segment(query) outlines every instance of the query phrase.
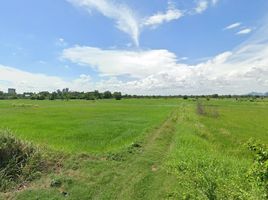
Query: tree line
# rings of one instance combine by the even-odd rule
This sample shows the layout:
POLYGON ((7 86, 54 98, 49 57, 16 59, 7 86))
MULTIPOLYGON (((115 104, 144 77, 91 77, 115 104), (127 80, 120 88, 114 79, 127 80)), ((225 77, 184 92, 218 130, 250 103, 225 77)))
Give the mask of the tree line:
POLYGON ((44 91, 36 93, 30 92, 25 92, 22 94, 11 94, 5 93, 0 91, 0 100, 3 99, 21 99, 42 100, 60 100, 81 99, 87 100, 108 99, 112 99, 121 100, 122 96, 121 92, 113 92, 107 91, 103 92, 103 93, 96 90, 91 92, 85 92, 69 91, 65 89, 63 90, 59 90, 52 92, 44 91))
POLYGON ((100 92, 97 90, 89 92, 70 91, 66 88, 67 89, 59 90, 52 92, 45 91, 36 93, 30 92, 25 92, 21 94, 10 94, 0 91, 0 100, 9 99, 20 99, 43 100, 73 100, 77 99, 84 100, 111 99, 121 100, 123 98, 127 99, 134 98, 141 98, 139 99, 146 98, 154 99, 161 98, 181 98, 186 100, 188 99, 192 99, 196 100, 200 98, 209 100, 212 99, 223 99, 234 98, 238 100, 241 99, 251 99, 264 98, 268 96, 268 92, 266 96, 254 95, 220 95, 216 94, 208 95, 169 95, 165 96, 161 95, 132 95, 124 94, 123 96, 121 92, 112 92, 110 91, 100 92))

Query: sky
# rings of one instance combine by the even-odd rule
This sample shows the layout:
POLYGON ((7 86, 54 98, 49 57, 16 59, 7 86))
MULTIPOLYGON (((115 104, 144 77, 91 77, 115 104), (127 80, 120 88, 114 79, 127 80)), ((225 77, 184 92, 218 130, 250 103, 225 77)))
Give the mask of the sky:
POLYGON ((74 91, 87 91, 100 90, 120 91, 129 94, 156 95, 203 94, 246 94, 253 91, 258 92, 268 92, 268 0, 157 0, 42 0, 2 0, 0 4, 0 91, 5 91, 9 88, 16 88, 19 93, 26 92, 53 91, 67 87, 74 91))

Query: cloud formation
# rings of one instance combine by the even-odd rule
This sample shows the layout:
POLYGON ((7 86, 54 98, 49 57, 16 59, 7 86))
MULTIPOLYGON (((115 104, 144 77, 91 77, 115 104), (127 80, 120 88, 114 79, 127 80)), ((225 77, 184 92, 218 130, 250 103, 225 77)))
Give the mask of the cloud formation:
POLYGON ((155 14, 151 16, 146 18, 143 23, 142 25, 145 26, 153 26, 153 27, 157 26, 166 22, 171 22, 169 21, 177 20, 182 17, 183 17, 183 12, 181 10, 177 9, 176 9, 174 5, 170 3, 168 8, 166 12, 165 13, 161 12, 155 14))
MULTIPOLYGON (((0 65, 0 91, 9 87, 14 87, 19 89, 19 91, 38 91, 47 90, 51 91, 62 88, 67 87, 73 90, 86 91, 97 89, 102 91, 106 90, 121 91, 125 93, 138 94, 210 94, 214 93, 227 94, 244 94, 253 91, 267 92, 268 84, 268 30, 267 23, 263 23, 265 24, 258 33, 254 28, 254 33, 249 40, 233 50, 221 53, 206 61, 191 65, 183 63, 186 58, 179 58, 172 52, 166 49, 159 49, 145 50, 141 48, 133 50, 106 49, 102 48, 87 46, 74 46, 70 48, 65 47, 62 53, 61 57, 66 60, 95 70, 99 72, 100 81, 94 82, 88 74, 82 74, 78 77, 68 81, 59 77, 33 73, 28 72, 16 69, 13 67, 0 65)), ((138 38, 142 28, 146 26, 151 27, 157 26, 170 21, 178 19, 190 13, 180 11, 174 7, 169 6, 167 10, 145 18, 138 18, 134 12, 126 6, 113 1, 101 0, 96 1, 90 0, 68 0, 79 6, 86 7, 89 11, 96 10, 100 12, 105 16, 114 20, 119 29, 129 34, 138 45, 138 38), (118 11, 129 13, 126 20, 118 11)), ((239 34, 248 34, 253 30, 249 28, 242 29, 241 23, 237 22, 226 27, 225 30, 233 30, 239 34)), ((201 0, 196 8, 199 7, 195 14, 204 12, 208 7, 216 4, 217 0, 201 0)), ((62 38, 58 40, 62 43, 65 42, 62 38)))
POLYGON ((268 42, 267 38, 268 28, 264 28, 261 32, 256 33, 252 38, 232 51, 224 52, 206 61, 192 65, 185 64, 173 53, 165 49, 155 50, 141 50, 137 51, 115 50, 104 50, 99 48, 78 46, 72 48, 64 49, 62 57, 71 61, 99 71, 102 76, 100 81, 94 82, 89 75, 82 74, 77 78, 71 81, 67 81, 55 76, 49 76, 42 74, 36 74, 23 71, 7 66, 0 65, 0 90, 7 89, 7 87, 14 87, 22 91, 38 91, 47 90, 51 91, 69 86, 70 90, 88 91, 97 89, 101 91, 107 90, 118 91, 133 94, 160 94, 164 95, 177 94, 210 94, 214 93, 225 94, 245 94, 252 91, 267 92, 268 84, 268 42), (122 80, 119 78, 124 75, 126 77, 122 80))
POLYGON ((175 54, 164 49, 143 51, 143 50, 138 51, 116 50, 104 50, 99 48, 82 46, 75 46, 75 47, 63 50, 62 58, 67 59, 71 61, 82 65, 89 66, 99 71, 102 75, 107 76, 113 76, 128 75, 132 77, 138 78, 142 78, 159 72, 164 68, 167 70, 171 70, 176 64, 177 58, 175 54))
POLYGON ((126 5, 113 2, 115 1, 101 0, 67 0, 76 6, 82 7, 86 9, 90 12, 93 10, 96 10, 101 13, 105 16, 112 19, 116 21, 116 24, 117 28, 126 33, 130 35, 134 42, 138 47, 139 43, 139 39, 140 29, 139 21, 136 15, 133 10, 132 10, 126 5))
POLYGON ((60 78, 55 76, 49 76, 42 74, 37 74, 24 71, 20 70, 17 69, 12 67, 0 65, 0 85, 2 89, 7 89, 7 87, 11 87, 18 88, 20 92, 21 91, 35 91, 37 90, 42 91, 53 90, 57 88, 60 88, 67 83, 60 78))
POLYGON ((201 13, 205 11, 208 7, 209 6, 209 2, 206 0, 200 0, 198 3, 197 7, 195 9, 196 13, 200 14, 201 13))
POLYGON ((103 75, 109 75, 110 79, 97 83, 96 87, 101 88, 119 90, 127 93, 150 94, 210 94, 214 93, 229 94, 244 94, 256 90, 266 92, 268 85, 268 44, 266 33, 259 33, 258 37, 254 37, 232 51, 224 52, 205 62, 202 62, 195 65, 189 65, 181 63, 181 59, 171 52, 165 49, 157 50, 126 51, 122 50, 105 50, 97 48, 78 46, 64 50, 63 55, 64 58, 87 67, 92 67, 97 70, 103 75), (119 77, 123 75, 127 75, 135 78, 135 80, 121 81, 119 77))
POLYGON ((248 28, 244 28, 246 29, 243 29, 236 33, 238 35, 243 35, 248 34, 252 32, 252 29, 248 28))
POLYGON ((242 25, 241 24, 240 22, 235 22, 237 23, 234 23, 230 25, 227 26, 227 28, 226 26, 224 30, 228 30, 236 28, 242 25))
POLYGON ((62 78, 55 76, 51 76, 43 74, 37 73, 33 73, 21 70, 19 70, 14 67, 0 65, 0 91, 5 91, 9 88, 16 88, 19 93, 26 92, 30 92, 51 91, 49 92, 55 91, 58 89, 66 88, 67 87, 72 88, 72 90, 80 91, 84 91, 93 90, 93 84, 90 76, 88 75, 82 74, 77 78, 73 80, 69 81, 63 80, 62 78))
POLYGON ((236 35, 245 35, 251 33, 253 31, 252 28, 245 27, 241 27, 242 23, 241 22, 237 22, 232 24, 231 24, 224 28, 223 30, 229 30, 236 29, 240 28, 240 31, 238 31, 237 30, 236 35))
POLYGON ((214 6, 220 1, 218 0, 199 0, 197 3, 196 7, 194 9, 195 13, 194 11, 194 14, 200 14, 207 10, 210 6, 214 6))
POLYGON ((125 4, 117 2, 119 1, 104 0, 66 0, 76 6, 86 9, 90 13, 95 10, 99 12, 106 17, 111 19, 116 22, 116 27, 127 34, 131 37, 136 46, 139 46, 139 37, 141 33, 143 28, 148 27, 156 27, 160 25, 171 21, 180 19, 182 17, 187 15, 200 14, 206 10, 210 5, 216 5, 219 0, 199 0, 196 7, 194 8, 195 12, 193 13, 190 12, 191 9, 185 12, 181 10, 177 9, 173 1, 169 0, 168 3, 168 7, 166 11, 162 12, 158 12, 150 16, 144 17, 139 17, 138 18, 139 14, 125 4))

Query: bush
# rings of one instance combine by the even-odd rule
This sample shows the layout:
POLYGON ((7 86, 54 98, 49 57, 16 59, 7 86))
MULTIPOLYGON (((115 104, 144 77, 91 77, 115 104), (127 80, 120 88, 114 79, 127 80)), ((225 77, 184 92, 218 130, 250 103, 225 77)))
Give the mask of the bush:
POLYGON ((255 141, 251 140, 248 144, 249 149, 253 152, 254 152, 254 162, 249 174, 250 179, 256 182, 258 186, 259 186, 264 189, 265 193, 265 194, 264 198, 268 198, 268 149, 267 145, 261 144, 255 141))
POLYGON ((218 111, 217 111, 215 107, 210 106, 206 106, 202 104, 202 103, 198 101, 197 103, 196 110, 197 114, 200 115, 201 115, 214 118, 218 118, 220 116, 218 111))
POLYGON ((121 100, 122 99, 122 95, 121 92, 114 92, 113 97, 117 100, 121 100))
POLYGON ((198 102, 197 105, 197 109, 196 107, 197 114, 201 115, 205 115, 206 114, 204 106, 200 103, 202 102, 198 102))
POLYGON ((23 142, 10 135, 9 131, 0 131, 0 191, 5 191, 14 187, 18 184, 21 184, 25 182, 30 181, 39 176, 42 169, 42 160, 40 154, 36 148, 29 144, 23 142))

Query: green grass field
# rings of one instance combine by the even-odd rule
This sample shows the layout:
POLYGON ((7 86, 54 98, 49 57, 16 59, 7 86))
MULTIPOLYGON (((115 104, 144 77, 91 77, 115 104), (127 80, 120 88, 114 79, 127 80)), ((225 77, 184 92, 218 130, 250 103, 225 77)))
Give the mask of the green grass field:
POLYGON ((0 129, 4 129, 8 128, 21 138, 43 145, 67 152, 74 152, 78 153, 87 152, 101 152, 117 150, 124 146, 129 145, 136 139, 140 137, 145 133, 162 122, 179 101, 169 100, 134 100, 116 101, 114 100, 92 101, 32 101, 18 100, 20 101, 0 101, 0 129))
POLYGON ((44 151, 55 151, 57 155, 61 154, 60 165, 58 169, 42 175, 40 179, 35 180, 25 185, 23 189, 15 189, 0 195, 0 199, 120 199, 124 200, 131 199, 253 199, 265 199, 264 195, 265 191, 254 182, 250 182, 247 175, 252 166, 253 156, 246 144, 250 138, 255 138, 264 144, 268 144, 268 102, 264 100, 255 101, 217 100, 203 101, 204 107, 210 114, 198 115, 196 111, 196 101, 191 100, 167 99, 156 100, 150 99, 136 100, 138 99, 117 101, 113 100, 101 101, 0 101, 0 129, 8 128, 18 137, 44 147, 44 151), (62 184, 58 187, 50 187, 51 182, 56 181, 62 184))

